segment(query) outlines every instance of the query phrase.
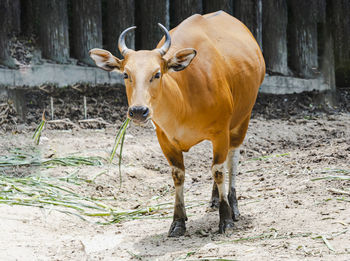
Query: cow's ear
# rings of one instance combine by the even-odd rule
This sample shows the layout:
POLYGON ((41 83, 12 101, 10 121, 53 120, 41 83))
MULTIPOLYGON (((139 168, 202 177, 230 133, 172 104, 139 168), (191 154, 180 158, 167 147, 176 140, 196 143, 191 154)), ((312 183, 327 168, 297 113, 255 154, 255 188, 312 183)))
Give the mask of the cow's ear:
POLYGON ((176 52, 174 56, 168 60, 167 65, 169 71, 180 71, 184 69, 191 63, 192 59, 196 56, 197 52, 195 49, 191 48, 185 48, 187 49, 182 49, 176 52))
POLYGON ((93 59, 97 66, 107 71, 120 70, 122 64, 122 60, 120 60, 116 57, 114 56, 108 51, 102 49, 94 48, 89 51, 90 57, 93 59))

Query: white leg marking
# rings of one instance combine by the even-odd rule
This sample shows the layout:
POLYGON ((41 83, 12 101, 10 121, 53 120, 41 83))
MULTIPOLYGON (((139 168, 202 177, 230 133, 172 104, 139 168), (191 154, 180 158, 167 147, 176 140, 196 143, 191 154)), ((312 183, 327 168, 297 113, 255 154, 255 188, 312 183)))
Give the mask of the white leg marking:
POLYGON ((238 148, 234 149, 232 149, 228 152, 228 156, 226 161, 227 163, 228 172, 229 178, 229 191, 232 187, 233 190, 235 188, 236 182, 236 176, 238 173, 238 166, 240 153, 240 149, 238 148))

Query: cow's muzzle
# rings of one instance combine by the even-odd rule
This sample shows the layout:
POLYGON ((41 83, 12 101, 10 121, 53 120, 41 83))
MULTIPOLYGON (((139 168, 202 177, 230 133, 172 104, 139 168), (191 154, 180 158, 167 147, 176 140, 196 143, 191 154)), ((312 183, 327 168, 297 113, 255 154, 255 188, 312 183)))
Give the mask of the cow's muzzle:
POLYGON ((136 123, 145 123, 149 118, 149 108, 145 106, 133 106, 129 108, 128 113, 129 118, 132 120, 136 123))

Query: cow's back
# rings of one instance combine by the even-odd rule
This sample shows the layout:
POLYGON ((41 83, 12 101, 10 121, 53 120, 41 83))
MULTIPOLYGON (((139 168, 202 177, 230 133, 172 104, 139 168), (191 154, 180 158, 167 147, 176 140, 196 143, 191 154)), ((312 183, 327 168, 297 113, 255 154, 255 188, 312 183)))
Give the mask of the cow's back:
MULTIPOLYGON (((242 121, 249 115, 254 104, 259 87, 264 79, 265 71, 265 63, 260 48, 251 33, 244 24, 237 19, 222 11, 204 15, 194 15, 188 18, 176 27, 170 31, 172 40, 171 48, 163 58, 168 59, 173 56, 175 52, 183 48, 193 48, 197 50, 197 56, 188 68, 180 72, 176 72, 170 73, 172 78, 176 80, 183 89, 193 109, 198 111, 203 112, 203 117, 208 117, 208 113, 214 118, 220 117, 221 120, 225 117, 225 113, 228 113, 227 117, 231 118, 231 128, 233 128, 241 123, 234 120, 242 121), (221 106, 216 106, 219 100, 221 106)), ((162 44, 163 40, 159 43, 159 47, 162 44)))
MULTIPOLYGON (((265 73, 265 62, 259 46, 255 39, 247 27, 237 19, 224 12, 220 11, 213 14, 209 14, 204 16, 208 22, 208 29, 207 33, 213 42, 215 47, 225 60, 225 68, 219 67, 225 71, 231 89, 234 107, 233 121, 240 119, 244 120, 244 115, 250 113, 254 105, 259 88, 264 79, 265 73), (217 30, 214 28, 220 28, 217 30)), ((232 124, 237 124, 240 122, 233 122, 232 124)))

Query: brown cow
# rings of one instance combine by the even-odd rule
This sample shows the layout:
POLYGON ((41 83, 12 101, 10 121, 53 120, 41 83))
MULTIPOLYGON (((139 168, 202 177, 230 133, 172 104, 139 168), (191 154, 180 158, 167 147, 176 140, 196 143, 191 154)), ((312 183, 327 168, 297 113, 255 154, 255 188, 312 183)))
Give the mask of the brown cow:
POLYGON ((160 23, 159 25, 166 35, 156 49, 135 51, 127 48, 124 39, 127 32, 135 27, 128 28, 119 37, 119 48, 125 59, 120 60, 106 50, 92 49, 90 55, 97 65, 106 71, 120 71, 124 76, 129 106, 128 117, 136 123, 144 123, 151 119, 156 127, 156 132, 161 148, 171 167, 176 194, 173 220, 169 232, 169 236, 182 236, 186 231, 185 222, 187 218, 183 198, 184 171, 183 152, 187 152, 191 147, 204 140, 210 140, 213 145, 213 154, 212 173, 214 180, 211 203, 212 207, 219 207, 220 222, 219 227, 220 234, 233 227, 233 222, 239 215, 236 196, 235 183, 240 145, 244 139, 259 87, 263 81, 265 73, 265 64, 260 48, 249 30, 238 20, 223 11, 215 13, 191 16, 169 32, 160 23), (227 162, 229 178, 229 191, 227 197, 225 187, 225 161, 227 162))

